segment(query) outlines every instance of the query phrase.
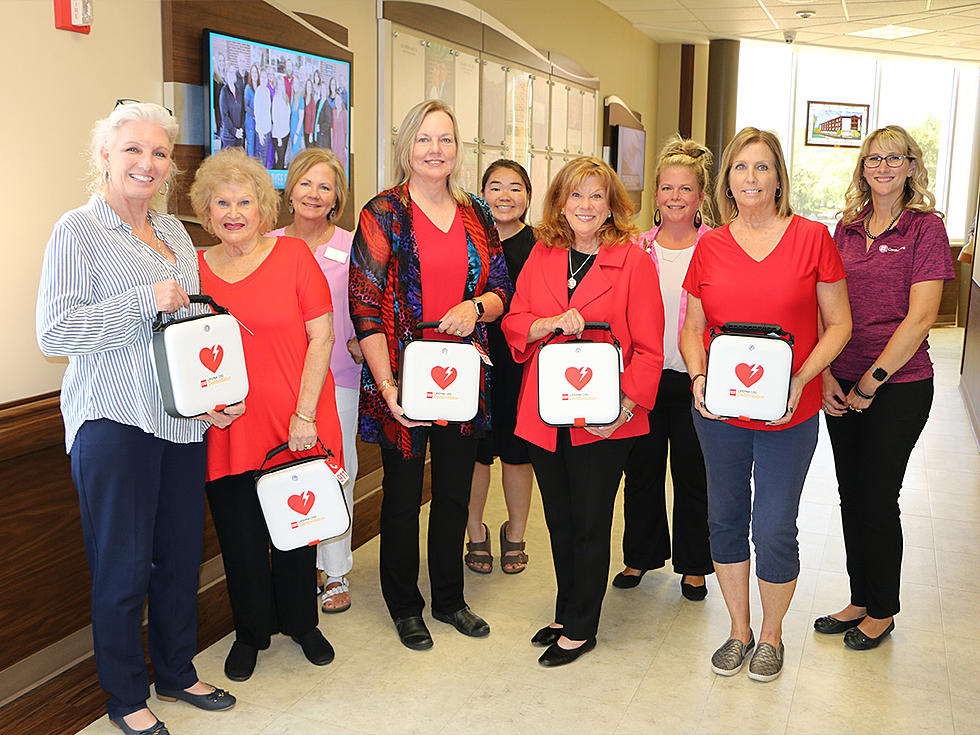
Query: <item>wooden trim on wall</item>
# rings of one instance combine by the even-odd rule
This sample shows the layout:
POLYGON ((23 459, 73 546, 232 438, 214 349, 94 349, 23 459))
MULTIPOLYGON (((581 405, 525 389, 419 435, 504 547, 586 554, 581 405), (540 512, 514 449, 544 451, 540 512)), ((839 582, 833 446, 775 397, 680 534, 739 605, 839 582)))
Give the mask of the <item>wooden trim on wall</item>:
POLYGON ((682 44, 681 49, 681 59, 678 122, 678 132, 683 139, 692 137, 693 111, 694 83, 695 46, 690 44, 682 44))

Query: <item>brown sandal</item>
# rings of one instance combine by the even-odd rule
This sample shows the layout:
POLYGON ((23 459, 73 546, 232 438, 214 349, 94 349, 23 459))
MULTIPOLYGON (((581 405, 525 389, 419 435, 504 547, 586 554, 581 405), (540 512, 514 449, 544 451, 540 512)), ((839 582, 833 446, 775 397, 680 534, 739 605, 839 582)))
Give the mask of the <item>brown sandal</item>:
POLYGON ((491 553, 491 543, 489 537, 489 530, 485 523, 483 526, 486 539, 482 542, 466 542, 466 548, 468 553, 464 555, 464 562, 469 569, 477 573, 484 574, 491 574, 493 567, 493 557, 491 553), (486 568, 482 567, 486 564, 486 568))
POLYGON ((501 554, 500 563, 502 571, 506 574, 517 574, 523 572, 526 568, 529 558, 524 550, 526 545, 524 540, 517 542, 512 542, 507 539, 507 529, 510 521, 506 521, 501 525, 500 534, 501 554), (509 569, 504 565, 508 565, 512 568, 509 569))

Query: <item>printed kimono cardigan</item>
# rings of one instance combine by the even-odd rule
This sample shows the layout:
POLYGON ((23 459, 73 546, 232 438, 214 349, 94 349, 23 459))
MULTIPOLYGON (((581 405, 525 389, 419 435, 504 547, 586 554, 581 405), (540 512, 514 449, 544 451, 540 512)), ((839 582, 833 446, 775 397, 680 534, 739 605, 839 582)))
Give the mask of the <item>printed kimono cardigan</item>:
MULTIPOLYGON (((351 316, 358 340, 379 332, 385 334, 393 375, 398 378, 401 349, 411 340, 413 330, 422 318, 421 269, 412 220, 412 209, 407 183, 379 193, 361 211, 351 251, 349 294, 351 316)), ((467 239, 468 263, 463 300, 493 292, 502 300, 505 312, 513 291, 499 239, 489 207, 483 200, 472 195, 468 206, 458 205, 467 239)), ((426 428, 407 428, 396 421, 378 391, 366 361, 362 368, 359 414, 359 427, 362 441, 381 444, 383 448, 399 450, 404 458, 421 456, 425 450, 426 428)), ((472 435, 490 427, 489 405, 486 399, 489 382, 489 369, 483 368, 478 411, 473 420, 460 425, 461 434, 472 435)), ((478 322, 472 338, 486 350, 488 346, 485 324, 478 322)))

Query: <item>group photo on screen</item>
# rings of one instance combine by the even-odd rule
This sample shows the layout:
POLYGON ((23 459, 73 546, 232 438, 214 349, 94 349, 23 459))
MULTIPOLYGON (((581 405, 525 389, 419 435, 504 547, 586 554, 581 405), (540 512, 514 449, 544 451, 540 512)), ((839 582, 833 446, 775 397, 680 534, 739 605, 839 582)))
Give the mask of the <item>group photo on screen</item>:
POLYGON ((346 62, 307 54, 211 32, 206 36, 207 58, 211 77, 209 106, 211 153, 230 147, 242 148, 269 169, 277 186, 282 187, 289 164, 300 151, 314 147, 328 148, 336 154, 349 175, 349 151, 350 65, 346 62))

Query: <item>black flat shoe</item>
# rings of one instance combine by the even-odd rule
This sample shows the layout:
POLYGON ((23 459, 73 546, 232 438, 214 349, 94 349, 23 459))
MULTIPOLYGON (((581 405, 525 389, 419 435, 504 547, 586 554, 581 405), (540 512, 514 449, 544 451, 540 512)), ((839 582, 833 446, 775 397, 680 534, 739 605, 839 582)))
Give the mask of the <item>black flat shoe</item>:
POLYGON ((555 627, 547 626, 540 629, 531 639, 532 645, 539 647, 546 647, 550 646, 556 642, 563 632, 563 627, 555 627))
POLYGON ((251 645, 235 640, 224 662, 224 671, 227 678, 234 681, 245 681, 251 677, 255 667, 259 649, 251 645))
POLYGON ((334 649, 323 635, 319 628, 314 628, 299 636, 291 636, 292 640, 301 646, 304 654, 308 661, 313 664, 319 666, 326 665, 333 661, 335 654, 334 649))
POLYGON ((594 637, 586 640, 580 647, 573 649, 565 649, 560 647, 557 641, 548 647, 538 660, 539 664, 546 667, 553 667, 565 665, 574 662, 582 655, 595 648, 597 642, 594 637))
POLYGON ((639 585, 643 577, 647 570, 641 570, 639 575, 627 575, 621 572, 616 575, 612 582, 612 586, 621 589, 632 589, 639 585))
POLYGON ((156 695, 159 700, 172 702, 180 700, 206 711, 220 711, 232 708, 236 702, 236 698, 225 690, 218 688, 206 694, 193 694, 183 690, 169 690, 156 687, 156 695))
POLYGON ((701 601, 705 599, 707 595, 707 586, 703 585, 697 586, 685 583, 682 575, 680 584, 683 597, 691 601, 701 601))
POLYGON ((484 637, 490 634, 490 626, 486 621, 474 613, 466 606, 460 610, 449 614, 432 611, 433 618, 439 621, 452 625, 456 630, 465 635, 472 637, 484 637))
POLYGON ((844 642, 846 646, 854 650, 869 650, 878 647, 883 640, 891 634, 895 627, 894 620, 892 620, 884 631, 878 636, 873 638, 865 634, 857 627, 847 631, 844 636, 844 642))
POLYGON ((123 718, 113 718, 109 717, 110 722, 122 731, 126 735, 170 735, 170 731, 166 727, 164 723, 158 719, 151 727, 139 730, 136 730, 126 724, 123 718))
POLYGON ((830 635, 843 633, 853 628, 856 628, 864 618, 864 616, 848 621, 841 621, 829 615, 817 618, 813 624, 814 630, 819 633, 830 635))
POLYGON ((402 644, 413 650, 427 650, 432 648, 433 642, 430 634, 421 616, 412 616, 408 617, 396 619, 393 621, 402 644))

